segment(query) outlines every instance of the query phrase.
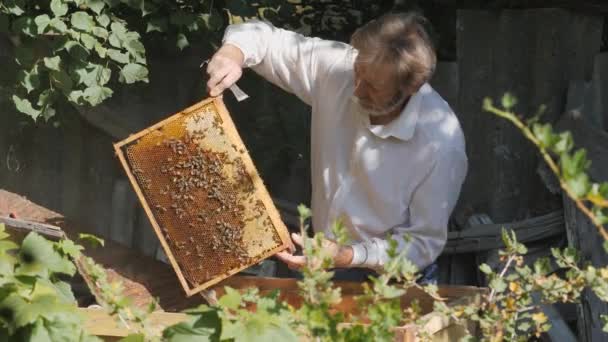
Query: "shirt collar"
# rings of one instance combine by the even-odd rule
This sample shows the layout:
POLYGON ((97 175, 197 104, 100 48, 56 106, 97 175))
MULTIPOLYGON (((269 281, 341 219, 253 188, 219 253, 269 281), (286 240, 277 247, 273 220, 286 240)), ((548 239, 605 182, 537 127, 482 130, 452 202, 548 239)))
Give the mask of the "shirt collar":
POLYGON ((385 139, 391 136, 404 141, 408 141, 413 137, 418 117, 421 101, 424 95, 430 91, 430 87, 428 84, 424 84, 416 93, 412 95, 410 99, 398 117, 386 125, 371 125, 368 117, 364 118, 364 123, 373 134, 383 139, 385 139))

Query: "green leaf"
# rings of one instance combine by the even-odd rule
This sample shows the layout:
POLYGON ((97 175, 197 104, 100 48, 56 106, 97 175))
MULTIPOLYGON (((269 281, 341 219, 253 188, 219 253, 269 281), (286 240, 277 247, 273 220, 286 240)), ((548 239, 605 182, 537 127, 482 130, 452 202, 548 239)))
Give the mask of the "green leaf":
POLYGON ((50 21, 49 26, 57 33, 65 33, 67 30, 67 26, 61 19, 57 18, 54 18, 50 21))
POLYGON ((54 250, 52 242, 47 240, 35 233, 29 233, 23 241, 19 255, 20 264, 19 273, 26 275, 45 275, 47 271, 51 273, 60 273, 73 275, 75 271, 75 267, 71 261, 61 256, 58 252, 54 250))
POLYGON ((108 50, 99 43, 97 43, 94 48, 100 58, 104 58, 105 60, 108 50))
POLYGON ((67 239, 63 239, 57 243, 57 247, 59 251, 66 255, 67 255, 74 259, 78 258, 81 254, 81 251, 84 250, 84 247, 76 244, 71 240, 67 239))
POLYGON ((40 15, 35 18, 34 21, 37 27, 37 33, 40 34, 44 33, 45 30, 48 26, 51 20, 49 16, 45 14, 44 15, 40 15))
POLYGON ((94 35, 102 39, 106 40, 108 39, 109 35, 108 31, 104 28, 100 27, 94 27, 92 31, 93 35, 94 35))
POLYGON ((68 100, 71 102, 82 105, 84 103, 82 102, 84 93, 82 90, 74 90, 76 91, 71 91, 68 96, 68 100))
POLYGON ((590 181, 588 175, 584 173, 580 173, 572 178, 566 180, 566 183, 577 197, 578 198, 585 196, 588 192, 590 188, 590 181))
POLYGON ((51 70, 59 71, 60 70, 60 66, 61 58, 58 56, 56 56, 51 58, 45 57, 44 59, 44 63, 45 67, 51 70))
POLYGON ((105 14, 103 14, 96 17, 98 23, 104 27, 108 27, 108 26, 110 23, 110 18, 105 14))
POLYGON ((507 93, 504 94, 501 100, 501 103, 504 109, 509 110, 511 110, 517 103, 517 99, 511 94, 507 92, 507 93))
POLYGON ((78 42, 71 40, 66 42, 64 46, 70 55, 76 59, 83 61, 87 61, 89 57, 89 51, 82 45, 78 42))
POLYGON ((83 32, 80 36, 80 40, 83 44, 84 46, 87 50, 91 50, 94 48, 98 41, 92 36, 88 34, 84 33, 83 32))
POLYGON ((14 31, 19 32, 31 37, 35 37, 38 32, 37 26, 34 20, 30 17, 20 17, 13 21, 12 27, 14 31))
POLYGON ((51 10, 56 17, 64 16, 67 13, 68 9, 68 5, 62 0, 51 0, 51 2, 50 6, 51 10))
POLYGON ((182 33, 179 33, 176 38, 176 45, 181 51, 190 45, 188 40, 186 36, 182 33))
POLYGON ((222 307, 235 310, 240 306, 242 299, 240 293, 236 290, 229 287, 225 287, 225 294, 219 299, 218 304, 222 307))
POLYGON ((497 277, 497 278, 492 279, 489 284, 490 288, 491 288, 495 290, 500 293, 505 291, 507 287, 507 283, 505 282, 503 278, 501 278, 497 277))
POLYGON ((18 72, 18 78, 20 85, 26 89, 28 94, 32 91, 40 86, 40 81, 38 65, 36 64, 29 72, 23 69, 18 72))
POLYGON ((162 16, 163 17, 153 17, 149 20, 147 24, 146 33, 157 31, 158 32, 166 32, 168 27, 168 21, 166 17, 162 16))
POLYGON ((491 274, 493 272, 490 266, 484 263, 485 264, 480 265, 479 267, 480 271, 484 273, 485 274, 491 274))
POLYGON ((69 93, 72 89, 73 85, 71 77, 63 70, 58 70, 60 71, 52 71, 49 73, 50 77, 51 80, 56 87, 60 89, 65 93, 69 93))
POLYGON ((558 135, 558 140, 554 146, 554 152, 558 154, 560 154, 568 152, 573 148, 574 144, 572 136, 570 132, 563 132, 558 135))
POLYGON ((83 94, 84 100, 88 102, 91 106, 95 106, 99 104, 112 96, 113 92, 110 88, 99 86, 94 86, 86 89, 83 94))
POLYGON ((104 1, 100 0, 86 0, 85 3, 86 7, 87 6, 96 13, 99 14, 101 14, 101 12, 105 6, 106 5, 104 1))
POLYGON ((123 64, 128 64, 130 60, 129 59, 129 55, 125 53, 120 52, 119 50, 113 49, 108 49, 107 52, 108 57, 115 61, 120 63, 123 64))
POLYGON ((221 333, 221 321, 216 308, 211 308, 205 305, 201 305, 199 308, 187 310, 187 314, 194 315, 186 322, 180 323, 166 328, 163 332, 163 336, 167 342, 185 342, 190 341, 195 342, 202 341, 219 341, 219 337, 221 333))
POLYGON ((21 0, 6 0, 2 2, 6 9, 8 9, 9 14, 12 14, 16 16, 20 16, 25 13, 25 1, 21 0))
POLYGON ((27 99, 23 99, 13 94, 12 99, 18 111, 19 111, 31 117, 35 121, 38 117, 40 114, 40 110, 33 108, 31 102, 27 99))
POLYGON ((88 14, 87 13, 82 11, 74 12, 71 16, 71 23, 74 27, 78 29, 86 32, 90 32, 95 25, 95 24, 92 17, 88 14))
POLYGON ((135 82, 140 81, 148 82, 148 69, 140 64, 131 63, 124 66, 121 71, 120 76, 120 80, 125 83, 130 84, 135 82))
POLYGON ((298 205, 297 209, 301 220, 305 220, 312 216, 310 209, 303 204, 299 204, 301 205, 298 205))
POLYGON ((144 55, 145 53, 145 48, 143 44, 140 41, 136 40, 132 40, 124 44, 125 49, 133 56, 137 58, 144 55))
POLYGON ((111 33, 109 36, 109 44, 117 48, 121 48, 122 47, 122 43, 120 38, 119 38, 118 34, 114 33, 111 33))

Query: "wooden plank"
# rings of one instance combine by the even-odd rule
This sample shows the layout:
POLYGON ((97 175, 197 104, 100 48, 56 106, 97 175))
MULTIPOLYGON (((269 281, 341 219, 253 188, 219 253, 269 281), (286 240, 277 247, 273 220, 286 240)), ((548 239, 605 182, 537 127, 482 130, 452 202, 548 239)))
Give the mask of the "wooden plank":
POLYGON ((446 255, 485 251, 500 248, 504 246, 501 237, 501 232, 503 228, 515 231, 518 237, 521 242, 529 242, 538 241, 562 234, 565 230, 562 211, 556 211, 551 213, 537 217, 510 223, 492 224, 494 223, 479 224, 472 226, 466 230, 449 232, 448 235, 448 240, 442 254, 446 255))
POLYGON ((563 111, 564 97, 570 80, 590 79, 594 56, 599 52, 603 22, 603 18, 554 9, 492 11, 458 10, 457 44, 459 71, 459 98, 456 113, 459 117, 467 140, 467 153, 469 160, 469 173, 463 187, 459 208, 470 208, 474 212, 487 212, 496 222, 508 222, 559 208, 561 204, 546 189, 536 173, 539 157, 536 150, 511 123, 482 111, 482 99, 488 96, 498 100, 508 90, 519 99, 515 111, 528 117, 535 114, 541 104, 546 105, 545 121, 555 122, 563 111))
POLYGON ((47 224, 36 222, 20 219, 16 219, 5 217, 0 216, 0 223, 4 223, 8 227, 23 231, 27 231, 28 232, 32 231, 51 238, 58 239, 65 237, 64 233, 59 227, 47 224))
MULTIPOLYGON (((592 162, 588 173, 594 181, 608 181, 608 133, 604 132, 595 125, 590 124, 583 113, 568 112, 557 125, 557 130, 569 130, 573 136, 576 148, 584 147, 587 151, 587 156, 592 162)), ((603 240, 598 235, 597 229, 566 195, 563 196, 566 230, 570 246, 580 251, 582 262, 589 262, 596 267, 608 265, 608 257, 603 248, 603 240)), ((608 313, 608 304, 600 300, 590 290, 585 290, 581 296, 581 304, 577 306, 579 339, 583 341, 608 341, 608 335, 602 331, 603 324, 600 316, 608 313)))
POLYGON ((599 127, 603 127, 604 131, 608 131, 608 53, 600 53, 595 56, 594 65, 594 70, 592 79, 593 87, 593 99, 594 117, 597 117, 599 122, 599 127))
MULTIPOLYGON (((115 337, 123 337, 135 332, 129 330, 124 324, 118 321, 107 313, 103 308, 79 308, 78 311, 86 318, 84 328, 87 333, 94 336, 115 337)), ((173 313, 158 311, 149 315, 150 322, 150 326, 157 331, 161 331, 172 325, 187 321, 189 316, 183 313, 173 313)))

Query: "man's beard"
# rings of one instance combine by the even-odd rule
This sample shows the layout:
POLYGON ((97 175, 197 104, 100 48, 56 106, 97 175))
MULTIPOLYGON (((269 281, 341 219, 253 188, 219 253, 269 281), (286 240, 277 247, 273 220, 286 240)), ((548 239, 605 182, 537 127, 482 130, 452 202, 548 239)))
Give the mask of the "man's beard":
POLYGON ((402 107, 408 98, 405 94, 401 95, 390 102, 387 106, 380 108, 364 102, 354 95, 350 97, 353 104, 353 109, 358 115, 370 117, 378 117, 385 116, 394 112, 402 107))

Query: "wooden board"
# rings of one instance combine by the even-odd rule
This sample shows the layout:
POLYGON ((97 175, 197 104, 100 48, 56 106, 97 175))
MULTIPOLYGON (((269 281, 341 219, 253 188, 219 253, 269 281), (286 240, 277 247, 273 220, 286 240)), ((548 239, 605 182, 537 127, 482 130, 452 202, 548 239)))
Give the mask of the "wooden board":
MULTIPOLYGON (((608 134, 599 129, 594 125, 589 124, 584 115, 571 113, 567 113, 557 126, 557 130, 568 130, 572 133, 576 148, 586 148, 587 156, 592 162, 589 172, 590 177, 595 181, 608 181, 608 134)), ((589 262, 596 267, 608 265, 608 257, 603 248, 603 240, 599 235, 596 228, 590 221, 576 206, 574 202, 564 195, 563 200, 564 204, 566 229, 570 246, 580 251, 583 262, 589 262)), ((600 316, 608 314, 608 304, 600 300, 590 290, 585 290, 581 297, 581 303, 578 307, 578 320, 579 340, 584 341, 608 341, 608 334, 602 331, 603 324, 600 316)))

